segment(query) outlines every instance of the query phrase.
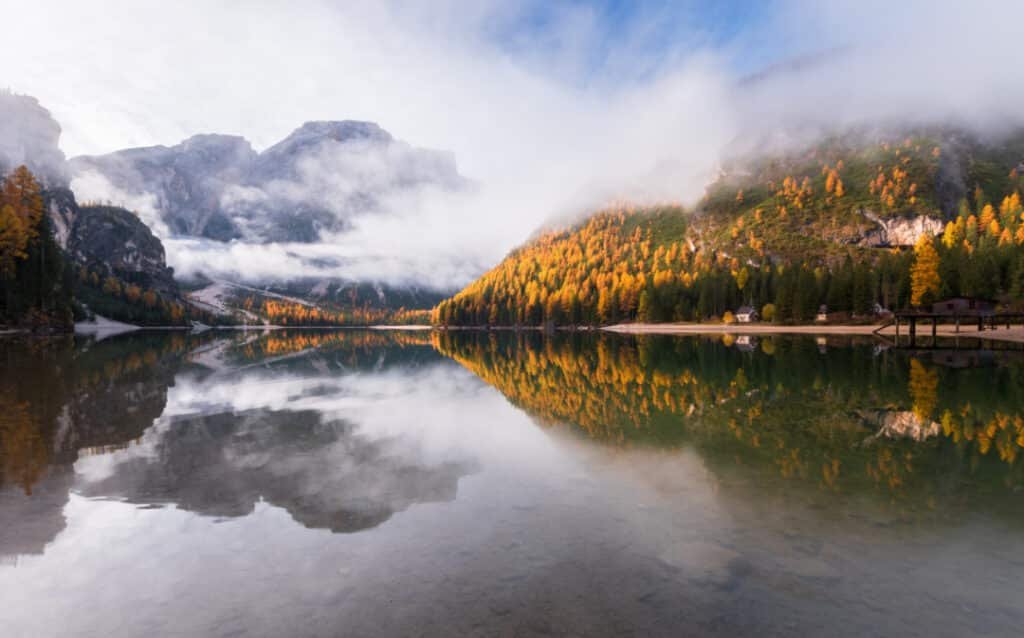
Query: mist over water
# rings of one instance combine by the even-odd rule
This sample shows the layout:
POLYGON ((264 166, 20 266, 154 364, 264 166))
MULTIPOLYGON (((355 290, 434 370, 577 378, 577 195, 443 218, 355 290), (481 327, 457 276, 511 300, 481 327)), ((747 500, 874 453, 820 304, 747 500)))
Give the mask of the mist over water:
POLYGON ((848 339, 640 337, 459 332, 386 333, 355 330, 209 334, 138 333, 101 340, 6 340, 0 344, 6 362, 0 435, 0 622, 9 636, 108 635, 352 635, 651 634, 1012 635, 1019 625, 1024 521, 1019 505, 1024 407, 1013 388, 1024 373, 1024 353, 1014 350, 979 355, 911 354, 848 339))

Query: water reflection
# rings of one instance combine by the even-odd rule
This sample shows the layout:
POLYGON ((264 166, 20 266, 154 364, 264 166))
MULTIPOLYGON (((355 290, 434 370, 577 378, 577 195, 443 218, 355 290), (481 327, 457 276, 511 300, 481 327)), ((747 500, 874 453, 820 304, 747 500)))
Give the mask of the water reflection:
POLYGON ((161 434, 151 449, 135 448, 135 453, 116 460, 109 476, 89 481, 82 488, 83 495, 111 497, 144 504, 173 503, 186 510, 209 516, 227 517, 249 515, 260 500, 284 508, 297 521, 306 526, 340 532, 352 532, 374 527, 412 504, 454 500, 459 479, 470 470, 467 463, 446 462, 433 467, 419 464, 416 458, 404 454, 395 441, 374 441, 355 432, 352 425, 343 421, 323 421, 319 411, 256 411, 237 413, 226 412, 210 416, 174 419, 161 426, 161 434))
POLYGON ((1024 550, 1021 465, 1024 363, 1017 352, 962 357, 888 350, 867 339, 633 337, 619 335, 460 332, 276 331, 132 334, 104 340, 0 340, 0 600, 0 620, 15 636, 86 635, 337 635, 650 634, 1011 635, 1024 619, 1019 603, 1024 550))
POLYGON ((337 414, 367 398, 358 385, 361 372, 380 376, 395 368, 403 374, 441 360, 424 336, 411 333, 279 332, 219 335, 137 334, 99 341, 25 340, 0 342, 5 358, 0 407, 0 516, 6 523, 0 537, 0 555, 39 553, 65 527, 62 513, 70 492, 146 505, 170 504, 204 515, 221 517, 249 515, 260 500, 282 507, 303 525, 345 533, 373 527, 415 503, 453 500, 459 480, 474 467, 468 459, 424 461, 422 453, 393 437, 369 437, 337 414))
POLYGON ((1018 351, 978 357, 979 365, 947 367, 902 351, 880 349, 870 340, 834 337, 825 349, 825 339, 768 338, 740 343, 732 338, 683 338, 653 336, 622 338, 584 334, 551 339, 535 333, 441 333, 434 338, 437 349, 466 366, 546 425, 568 425, 601 442, 618 446, 654 445, 661 447, 693 446, 710 467, 725 477, 742 471, 756 475, 762 485, 774 484, 768 474, 785 479, 779 489, 805 488, 876 497, 906 510, 931 510, 949 516, 959 509, 988 508, 1017 517, 1019 508, 1007 507, 1024 485, 1024 472, 1017 461, 1024 444, 1024 353, 1018 351))
MULTIPOLYGON (((697 449, 708 466, 724 474, 768 472, 806 488, 880 496, 905 508, 943 510, 993 506, 984 499, 1013 496, 1024 483, 1019 457, 1024 440, 1024 363, 1020 352, 908 353, 881 349, 871 341, 855 338, 692 338, 466 332, 274 331, 261 333, 138 334, 100 341, 12 340, 0 342, 6 363, 0 383, 0 502, 8 511, 29 506, 52 513, 7 517, 51 530, 32 546, 36 552, 51 538, 71 484, 83 494, 149 504, 170 503, 210 516, 244 516, 262 499, 283 506, 305 525, 347 532, 372 526, 413 503, 452 500, 460 477, 474 470, 471 458, 438 458, 423 466, 423 452, 407 446, 408 432, 369 437, 349 419, 367 402, 388 403, 416 381, 410 377, 451 357, 546 426, 567 425, 607 445, 697 449)), ((7 529, 3 542, 24 545, 26 536, 7 529)))

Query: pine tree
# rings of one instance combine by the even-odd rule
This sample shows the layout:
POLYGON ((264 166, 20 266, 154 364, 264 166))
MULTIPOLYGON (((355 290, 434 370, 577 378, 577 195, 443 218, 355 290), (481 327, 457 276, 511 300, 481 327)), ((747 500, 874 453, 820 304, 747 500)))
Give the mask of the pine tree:
POLYGON ((800 267, 798 275, 794 301, 793 314, 794 320, 799 323, 806 323, 812 321, 819 305, 818 287, 816 279, 812 270, 806 267, 800 267))
POLYGON ((1024 300, 1024 254, 1020 254, 1017 258, 1015 263, 1010 273, 1009 290, 1011 297, 1018 301, 1024 300))
POLYGON ((871 313, 874 296, 873 285, 870 268, 866 262, 862 262, 857 265, 854 271, 852 310, 854 314, 864 316, 871 313))
POLYGON ((830 279, 826 300, 829 310, 833 312, 844 312, 852 309, 853 265, 852 260, 848 255, 830 279))
POLYGON ((793 314, 795 293, 794 266, 788 266, 783 269, 779 276, 777 281, 775 301, 775 317, 777 322, 787 322, 793 320, 793 314))

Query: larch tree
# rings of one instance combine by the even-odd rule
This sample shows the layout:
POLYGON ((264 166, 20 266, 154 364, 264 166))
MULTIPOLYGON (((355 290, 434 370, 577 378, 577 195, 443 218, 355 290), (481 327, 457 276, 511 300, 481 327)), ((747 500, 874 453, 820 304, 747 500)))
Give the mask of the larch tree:
POLYGON ((28 235, 24 224, 11 205, 3 204, 0 208, 0 278, 9 279, 15 275, 17 259, 23 259, 26 255, 25 249, 28 241, 28 235))
POLYGON ((940 258, 934 246, 933 238, 926 233, 921 235, 914 247, 915 260, 911 270, 911 305, 918 306, 933 301, 940 291, 941 285, 939 270, 940 258))

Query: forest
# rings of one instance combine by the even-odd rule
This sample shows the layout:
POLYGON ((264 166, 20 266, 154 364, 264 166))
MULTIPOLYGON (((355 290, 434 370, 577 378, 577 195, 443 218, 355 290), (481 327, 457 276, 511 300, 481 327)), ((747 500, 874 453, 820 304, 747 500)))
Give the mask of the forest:
POLYGON ((363 326, 378 324, 409 325, 425 325, 429 323, 430 311, 425 309, 388 309, 365 306, 345 309, 324 307, 306 303, 270 298, 258 299, 250 295, 241 301, 241 308, 246 312, 255 314, 273 325, 282 326, 363 326))
POLYGON ((44 204, 41 186, 27 167, 21 165, 4 178, 0 190, 0 324, 23 326, 46 331, 63 331, 70 328, 72 321, 72 290, 71 271, 54 239, 44 204))
POLYGON ((569 228, 550 229, 511 253, 503 262, 454 296, 435 307, 431 319, 436 325, 479 326, 601 325, 623 322, 731 321, 739 307, 753 307, 764 322, 803 323, 814 320, 823 305, 832 321, 874 321, 876 313, 926 305, 954 295, 992 299, 1012 308, 1024 304, 1024 208, 1021 201, 1022 176, 1009 151, 992 160, 974 159, 962 170, 977 183, 944 215, 940 146, 930 140, 908 138, 901 143, 886 142, 856 154, 833 140, 791 161, 764 162, 713 184, 695 211, 675 204, 640 208, 617 205, 569 228), (946 225, 940 234, 923 233, 913 247, 876 246, 863 241, 877 224, 870 216, 882 220, 927 216, 946 225))

